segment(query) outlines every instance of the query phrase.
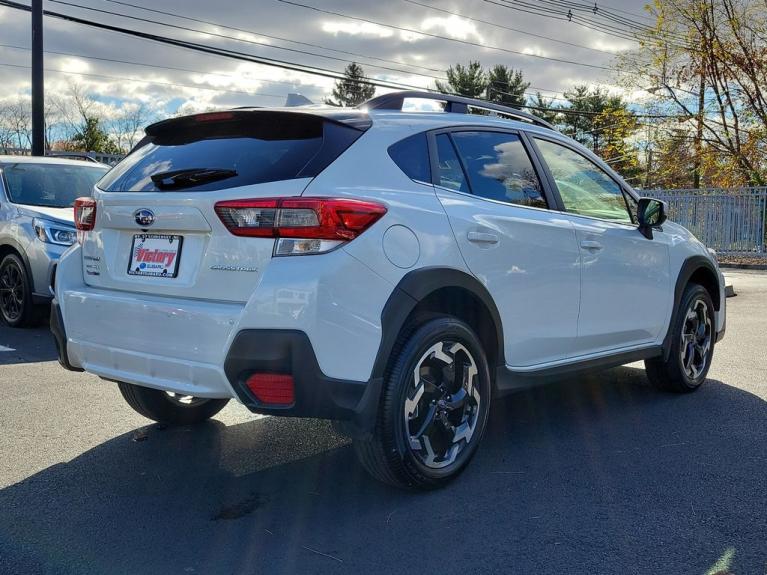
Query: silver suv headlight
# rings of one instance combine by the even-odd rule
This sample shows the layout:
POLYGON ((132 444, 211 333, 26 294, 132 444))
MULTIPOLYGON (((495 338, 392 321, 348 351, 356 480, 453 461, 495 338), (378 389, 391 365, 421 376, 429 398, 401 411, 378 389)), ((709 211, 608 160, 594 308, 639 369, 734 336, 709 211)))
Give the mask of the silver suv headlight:
POLYGON ((33 222, 35 233, 40 241, 47 243, 64 246, 70 246, 77 240, 76 232, 73 228, 69 228, 46 220, 35 218, 33 222))

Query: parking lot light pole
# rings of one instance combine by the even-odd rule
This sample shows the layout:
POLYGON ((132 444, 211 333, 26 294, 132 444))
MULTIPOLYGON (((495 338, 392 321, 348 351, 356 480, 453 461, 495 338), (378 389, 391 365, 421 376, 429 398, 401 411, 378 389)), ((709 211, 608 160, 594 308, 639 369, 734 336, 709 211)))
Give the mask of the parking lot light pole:
POLYGON ((45 129, 44 106, 44 81, 43 32, 43 0, 32 0, 32 76, 31 80, 32 86, 31 100, 32 122, 32 134, 31 151, 33 156, 43 156, 45 152, 45 129))

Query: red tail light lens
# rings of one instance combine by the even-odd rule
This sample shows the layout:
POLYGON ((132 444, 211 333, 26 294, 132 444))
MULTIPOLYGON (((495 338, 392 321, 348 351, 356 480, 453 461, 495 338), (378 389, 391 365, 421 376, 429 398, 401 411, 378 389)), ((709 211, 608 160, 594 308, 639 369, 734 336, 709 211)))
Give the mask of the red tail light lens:
POLYGON ((246 385, 258 400, 263 404, 285 406, 293 404, 295 400, 294 395, 294 386, 293 377, 290 375, 267 373, 258 373, 249 377, 246 382, 246 385))
POLYGON ((348 241, 357 237, 386 213, 386 207, 379 203, 354 199, 314 198, 289 197, 246 200, 223 201, 216 204, 215 209, 220 219, 231 233, 238 236, 284 238, 293 238, 348 241))
POLYGON ((93 198, 87 197, 82 197, 75 200, 74 207, 74 220, 75 226, 78 231, 89 231, 94 229, 96 220, 96 202, 93 198))

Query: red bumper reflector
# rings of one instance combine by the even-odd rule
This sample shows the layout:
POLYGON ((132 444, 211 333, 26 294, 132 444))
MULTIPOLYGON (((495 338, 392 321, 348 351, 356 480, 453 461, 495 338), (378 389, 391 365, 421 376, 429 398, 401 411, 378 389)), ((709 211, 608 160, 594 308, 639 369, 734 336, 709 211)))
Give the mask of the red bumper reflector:
POLYGON ((294 403, 294 388, 293 377, 290 375, 267 373, 259 373, 251 376, 246 380, 246 385, 253 394, 261 403, 271 405, 290 405, 294 403))

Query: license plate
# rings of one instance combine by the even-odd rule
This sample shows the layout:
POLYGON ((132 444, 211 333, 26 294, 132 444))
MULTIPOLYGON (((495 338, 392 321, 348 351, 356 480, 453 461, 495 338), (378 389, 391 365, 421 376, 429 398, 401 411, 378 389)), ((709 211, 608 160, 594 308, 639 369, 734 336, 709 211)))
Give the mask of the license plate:
POLYGON ((175 235, 151 234, 135 234, 133 238, 130 260, 128 270, 128 275, 174 278, 178 275, 179 262, 183 240, 183 236, 175 235))

